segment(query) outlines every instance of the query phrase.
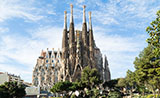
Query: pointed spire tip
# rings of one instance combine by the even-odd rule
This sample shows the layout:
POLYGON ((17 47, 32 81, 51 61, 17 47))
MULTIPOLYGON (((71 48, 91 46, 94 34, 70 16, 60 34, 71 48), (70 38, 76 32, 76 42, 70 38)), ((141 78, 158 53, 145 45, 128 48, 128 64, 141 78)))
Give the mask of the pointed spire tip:
POLYGON ((83 23, 86 23, 85 10, 86 6, 84 4, 83 6, 83 23))
POLYGON ((64 11, 64 29, 67 29, 67 11, 64 11))
POLYGON ((73 8, 73 4, 70 4, 70 7, 73 8))
POLYGON ((83 5, 83 8, 86 8, 86 5, 83 5))
POLYGON ((74 5, 70 4, 71 10, 70 23, 73 23, 73 6, 74 5))

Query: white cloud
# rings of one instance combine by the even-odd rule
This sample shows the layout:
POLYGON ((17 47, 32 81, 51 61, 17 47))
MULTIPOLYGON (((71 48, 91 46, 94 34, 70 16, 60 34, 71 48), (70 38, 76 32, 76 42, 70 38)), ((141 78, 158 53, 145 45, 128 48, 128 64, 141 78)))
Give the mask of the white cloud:
POLYGON ((1 45, 0 52, 0 59, 1 57, 0 64, 0 71, 4 71, 19 75, 19 74, 27 76, 28 77, 24 77, 24 79, 30 77, 30 79, 25 81, 30 81, 31 83, 32 76, 31 76, 34 65, 35 67, 36 61, 36 60, 40 54, 41 50, 44 49, 46 50, 46 48, 55 48, 55 50, 58 50, 58 48, 61 48, 62 30, 62 28, 56 27, 43 27, 45 28, 40 28, 35 31, 32 31, 31 36, 31 38, 24 37, 18 36, 12 36, 10 35, 2 36, 2 42, 0 43, 4 43, 1 45), (17 62, 17 65, 15 64, 14 66, 7 63, 5 62, 9 62, 9 60, 8 58, 12 59, 11 63, 16 62, 17 62), (19 67, 18 66, 23 66, 23 68, 19 68, 19 70, 15 70, 19 67), (28 69, 26 70, 23 69, 26 68, 28 69))
POLYGON ((24 64, 28 64, 28 66, 33 67, 33 64, 37 61, 35 61, 38 56, 40 53, 41 49, 52 48, 54 47, 57 51, 59 47, 60 49, 61 47, 61 41, 62 37, 60 33, 62 33, 61 28, 55 27, 44 27, 32 33, 32 37, 30 38, 21 37, 15 36, 8 36, 10 35, 4 36, 2 37, 2 41, 3 45, 1 47, 1 51, 0 53, 4 55, 2 56, 6 56, 16 60, 16 61, 20 62, 24 64))
POLYGON ((1 11, 0 16, 0 22, 2 22, 6 20, 7 19, 11 19, 13 17, 17 17, 22 18, 27 20, 36 21, 43 18, 43 16, 38 15, 38 9, 33 7, 28 4, 32 3, 34 1, 32 0, 28 0, 28 1, 26 4, 24 0, 22 4, 21 0, 0 0, 0 13, 1 11), (30 3, 28 3, 29 1, 30 3))
POLYGON ((142 43, 143 45, 143 42, 140 43, 134 40, 138 38, 124 37, 123 37, 116 35, 111 36, 113 35, 105 35, 101 33, 97 32, 96 34, 95 32, 95 38, 97 39, 96 42, 102 51, 107 51, 118 52, 116 51, 122 52, 126 52, 124 51, 130 52, 134 52, 139 50, 139 46, 140 48, 142 43))
POLYGON ((40 28, 35 31, 31 31, 34 33, 31 34, 34 40, 35 39, 40 39, 41 42, 46 42, 48 43, 45 43, 45 47, 49 47, 50 48, 54 47, 57 48, 61 48, 61 44, 62 36, 63 28, 57 27, 52 27, 48 26, 46 27, 40 28))
POLYGON ((156 11, 160 9, 160 5, 159 7, 158 4, 156 0, 140 0, 142 1, 136 0, 110 0, 106 3, 104 3, 100 1, 95 1, 95 4, 97 4, 97 9, 93 11, 93 16, 98 23, 106 25, 111 25, 109 26, 115 25, 125 29, 127 28, 136 29, 144 29, 147 23, 148 25, 150 21, 152 21, 153 17, 154 19, 156 15, 155 16, 156 11))
POLYGON ((0 27, 0 34, 2 34, 9 31, 9 28, 0 27))
POLYGON ((148 37, 143 34, 136 34, 135 36, 125 37, 118 35, 113 34, 111 35, 105 32, 105 29, 100 27, 95 27, 94 33, 94 37, 96 42, 96 45, 101 49, 103 56, 105 53, 108 59, 109 65, 111 72, 112 78, 124 77, 128 69, 133 70, 134 70, 134 67, 133 62, 136 56, 138 56, 139 52, 148 44, 145 41, 145 39, 148 37))
POLYGON ((124 13, 125 13, 130 16, 131 15, 132 15, 131 17, 143 18, 147 18, 152 19, 155 15, 156 11, 160 8, 159 6, 154 6, 155 3, 157 3, 156 0, 140 0, 142 1, 136 0, 129 0, 121 2, 120 3, 121 6, 119 7, 122 7, 122 10, 119 12, 124 13))

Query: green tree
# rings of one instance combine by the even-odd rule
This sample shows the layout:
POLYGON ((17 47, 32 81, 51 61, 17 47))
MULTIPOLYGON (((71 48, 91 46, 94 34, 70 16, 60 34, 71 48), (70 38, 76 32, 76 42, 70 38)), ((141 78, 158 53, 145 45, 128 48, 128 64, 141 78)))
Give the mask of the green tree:
POLYGON ((157 59, 160 59, 160 10, 156 12, 158 13, 156 14, 157 16, 155 20, 150 23, 150 26, 147 27, 146 30, 150 36, 151 37, 147 39, 147 42, 153 46, 155 55, 156 55, 157 59))
POLYGON ((154 87, 158 89, 159 90, 158 94, 159 96, 160 88, 158 84, 160 83, 159 74, 160 76, 160 10, 158 10, 156 15, 157 15, 156 19, 149 24, 151 25, 147 27, 146 30, 150 36, 151 37, 147 39, 147 41, 151 46, 153 48, 152 53, 153 51, 154 56, 151 60, 150 62, 153 67, 154 68, 150 69, 149 74, 150 79, 149 83, 154 86, 151 87, 154 87))
POLYGON ((122 92, 125 93, 124 90, 124 88, 127 89, 126 86, 127 88, 127 83, 126 78, 119 78, 118 80, 117 87, 119 87, 122 92))
POLYGON ((73 82, 73 83, 68 81, 64 81, 64 83, 62 80, 61 82, 57 82, 51 89, 51 92, 56 93, 66 94, 65 95, 65 96, 69 96, 69 91, 74 91, 78 88, 77 87, 78 84, 73 82))
POLYGON ((127 89, 129 90, 131 97, 132 98, 134 89, 135 89, 136 85, 136 78, 135 73, 129 70, 127 72, 126 81, 127 89))
POLYGON ((122 98, 122 94, 118 91, 110 91, 107 97, 108 98, 122 98))
POLYGON ((88 66, 84 68, 81 74, 81 82, 89 89, 91 89, 97 86, 101 83, 100 76, 100 75, 97 70, 98 69, 93 68, 95 69, 92 69, 88 66))
POLYGON ((0 98, 20 98, 24 97, 26 93, 25 90, 25 86, 21 84, 19 84, 16 82, 5 82, 4 84, 0 85, 0 98))
POLYGON ((92 98, 90 97, 94 98, 97 98, 99 94, 99 90, 95 87, 99 87, 99 84, 103 83, 102 82, 100 79, 100 75, 98 71, 96 71, 98 70, 94 68, 92 69, 88 66, 86 66, 83 70, 81 74, 81 81, 80 82, 81 86, 78 87, 80 87, 84 88, 82 89, 87 88, 86 92, 84 92, 84 96, 82 97, 88 98, 92 98))
POLYGON ((124 78, 119 78, 117 85, 117 86, 121 88, 125 88, 126 86, 126 79, 124 78))
POLYGON ((113 79, 109 81, 106 81, 103 85, 104 88, 108 87, 111 91, 112 90, 117 89, 118 79, 113 79))
POLYGON ((139 84, 140 82, 145 84, 148 88, 151 88, 155 96, 155 90, 158 89, 160 90, 159 83, 160 85, 160 68, 159 61, 158 63, 156 59, 155 61, 155 52, 153 52, 153 49, 151 45, 150 44, 147 48, 143 48, 145 49, 139 54, 139 57, 136 57, 135 61, 134 61, 136 72, 135 70, 136 74, 137 78, 136 78, 139 84))

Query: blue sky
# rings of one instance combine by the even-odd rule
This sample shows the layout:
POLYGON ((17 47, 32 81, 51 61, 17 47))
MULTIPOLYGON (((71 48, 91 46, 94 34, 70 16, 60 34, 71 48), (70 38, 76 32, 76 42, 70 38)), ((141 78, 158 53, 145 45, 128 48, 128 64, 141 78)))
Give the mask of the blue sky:
POLYGON ((82 5, 86 5, 86 17, 88 22, 88 12, 91 11, 92 13, 92 21, 94 33, 94 37, 96 42, 96 45, 100 48, 102 53, 107 55, 109 65, 111 72, 112 78, 124 77, 128 69, 133 71, 134 67, 133 62, 135 58, 143 48, 147 46, 147 44, 145 41, 148 36, 144 29, 149 25, 151 21, 155 19, 156 15, 155 13, 160 9, 160 2, 157 0, 0 0, 0 71, 4 72, 8 72, 13 74, 20 75, 22 79, 26 81, 31 82, 32 78, 32 71, 38 57, 42 49, 46 50, 48 48, 55 48, 55 50, 61 49, 61 44, 63 27, 64 11, 67 10, 68 22, 68 26, 69 28, 70 5, 72 3, 74 7, 73 11, 74 15, 75 28, 81 30, 82 22, 82 14, 83 10, 82 5))

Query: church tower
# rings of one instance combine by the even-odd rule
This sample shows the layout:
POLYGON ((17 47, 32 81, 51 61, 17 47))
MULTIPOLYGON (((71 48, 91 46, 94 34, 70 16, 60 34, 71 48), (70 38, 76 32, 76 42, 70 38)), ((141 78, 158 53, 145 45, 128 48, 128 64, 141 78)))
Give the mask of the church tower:
POLYGON ((105 54, 104 61, 104 67, 103 76, 103 80, 104 82, 107 81, 111 80, 111 76, 109 68, 108 64, 109 66, 108 61, 106 56, 105 54))
POLYGON ((89 44, 88 37, 87 28, 86 19, 85 10, 86 6, 84 4, 83 9, 83 19, 82 32, 82 42, 83 46, 81 47, 83 47, 82 51, 83 55, 83 64, 84 68, 86 66, 88 66, 89 62, 89 46, 88 48, 89 44))
POLYGON ((64 11, 64 28, 63 32, 62 45, 62 63, 63 61, 62 68, 63 80, 71 80, 69 79, 70 77, 70 73, 69 58, 69 47, 68 38, 69 32, 67 30, 67 13, 68 12, 64 11))
POLYGON ((64 11, 64 28, 63 32, 62 45, 62 59, 67 59, 68 57, 68 38, 67 25, 67 13, 68 12, 64 11))
POLYGON ((69 34, 69 63, 70 69, 69 67, 71 76, 73 73, 73 72, 75 65, 75 55, 76 57, 75 53, 76 49, 75 44, 75 38, 74 27, 73 14, 73 6, 71 3, 70 8, 71 6, 71 12, 70 21, 69 34))
POLYGON ((90 63, 91 67, 95 67, 96 66, 92 66, 95 65, 94 60, 95 62, 94 55, 94 40, 92 27, 91 16, 91 12, 89 12, 89 48, 90 56, 89 54, 90 59, 90 63))

